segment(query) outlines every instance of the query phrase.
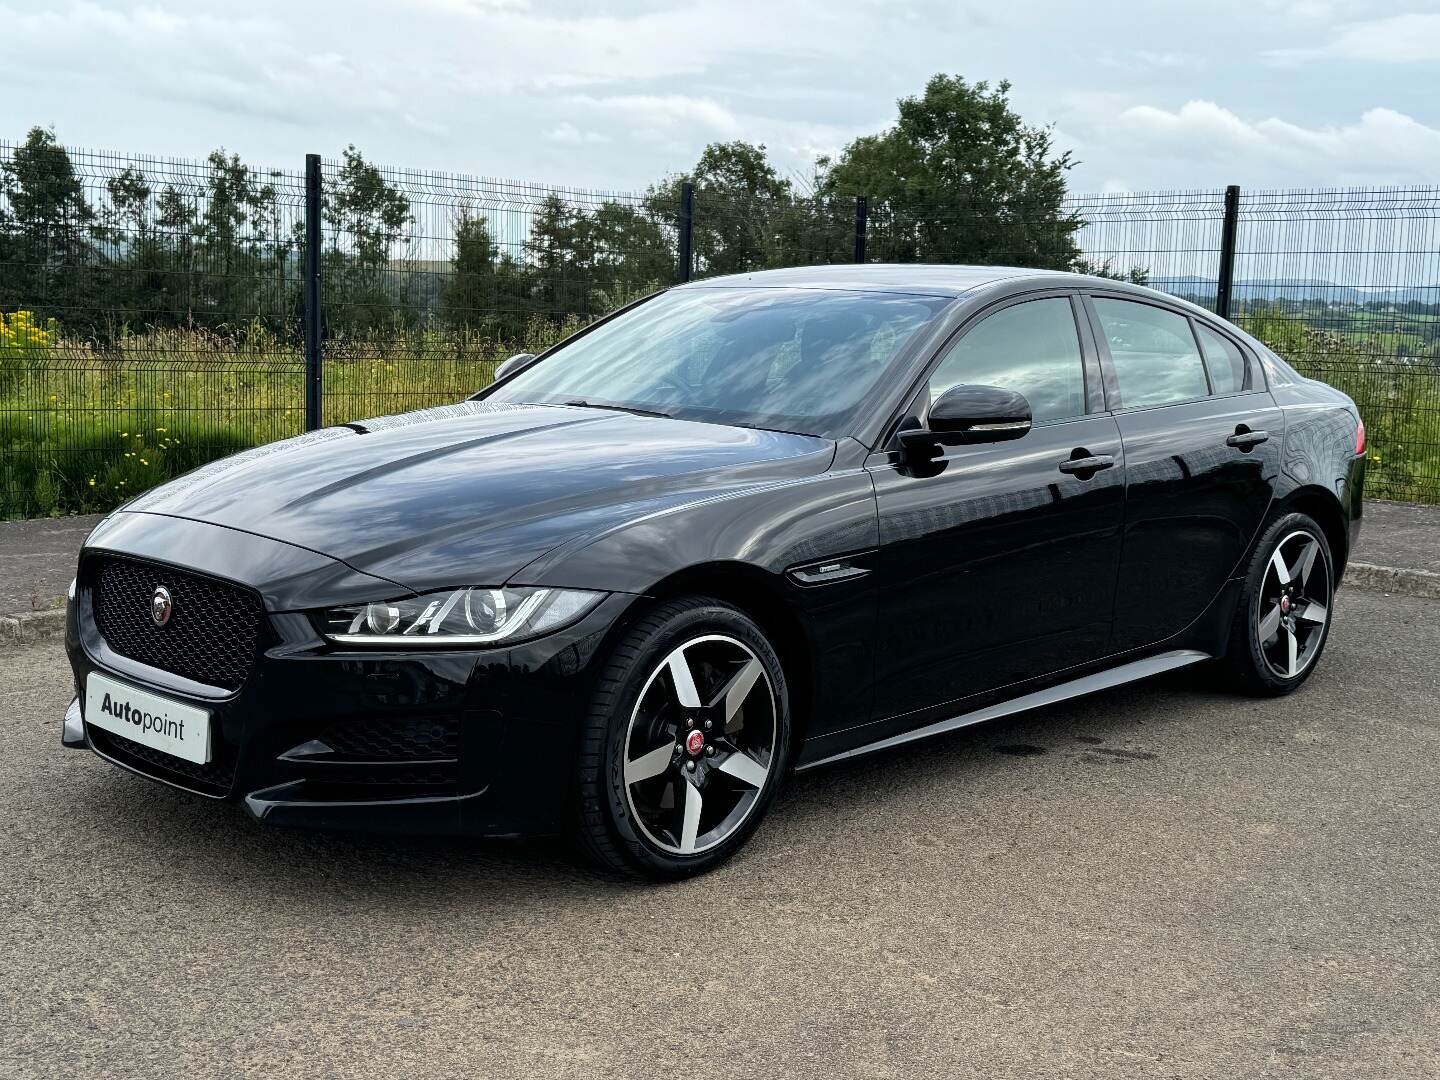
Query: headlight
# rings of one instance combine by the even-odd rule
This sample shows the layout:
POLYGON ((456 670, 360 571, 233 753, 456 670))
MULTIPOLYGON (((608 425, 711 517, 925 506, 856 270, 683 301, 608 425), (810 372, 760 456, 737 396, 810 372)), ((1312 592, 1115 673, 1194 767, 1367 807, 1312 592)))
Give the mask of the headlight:
POLYGON ((318 614, 321 631, 328 640, 342 644, 385 646, 444 646, 497 644, 539 636, 572 623, 593 609, 606 594, 590 591, 525 587, 521 588, 467 588, 431 593, 408 599, 329 609, 318 614))

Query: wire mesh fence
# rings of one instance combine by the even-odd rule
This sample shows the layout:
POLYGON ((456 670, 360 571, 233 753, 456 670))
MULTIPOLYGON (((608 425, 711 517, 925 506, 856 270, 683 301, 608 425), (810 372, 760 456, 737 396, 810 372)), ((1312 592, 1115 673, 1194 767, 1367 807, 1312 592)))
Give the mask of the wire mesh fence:
POLYGON ((440 173, 374 167, 353 155, 324 165, 322 282, 324 418, 338 422, 459 400, 490 382, 495 365, 511 352, 540 350, 599 314, 674 282, 676 263, 675 212, 634 194, 547 187, 440 173))
MULTIPOLYGON (((255 169, 217 152, 202 162, 74 150, 32 139, 0 148, 0 518, 110 507, 139 490, 218 455, 304 430, 307 383, 320 387, 319 420, 337 423, 461 399, 487 383, 506 354, 542 348, 615 307, 680 280, 785 266, 866 261, 994 264, 1081 270, 1141 282, 1215 309, 1226 262, 1226 194, 1223 190, 1075 195, 1057 203, 991 195, 986 202, 864 199, 692 189, 675 178, 639 193, 584 190, 370 165, 355 151, 319 165, 320 182, 307 206, 305 172, 255 169), (306 357, 307 266, 318 272, 318 346, 306 357), (307 248, 307 213, 320 239, 307 248)), ((1248 193, 1233 201, 1229 315, 1308 373, 1339 385, 1359 401, 1371 434, 1371 494, 1440 502, 1440 188, 1248 193)))
POLYGON ((303 361, 299 347, 298 230, 304 214, 303 188, 298 173, 257 171, 217 153, 204 162, 27 145, 0 149, 0 518, 109 507, 163 479, 222 455, 301 430, 303 361))
POLYGON ((1327 381, 1353 396, 1366 422, 1371 451, 1367 482, 1371 494, 1397 499, 1440 501, 1440 187, 1256 192, 1240 196, 1233 318, 1308 375, 1327 381))
POLYGON ((1065 201, 1065 210, 1082 224, 1073 238, 1080 251, 1074 268, 1142 283, 1187 299, 1213 311, 1216 307, 1224 209, 1224 190, 1167 192, 1117 193, 1072 196, 1065 201))

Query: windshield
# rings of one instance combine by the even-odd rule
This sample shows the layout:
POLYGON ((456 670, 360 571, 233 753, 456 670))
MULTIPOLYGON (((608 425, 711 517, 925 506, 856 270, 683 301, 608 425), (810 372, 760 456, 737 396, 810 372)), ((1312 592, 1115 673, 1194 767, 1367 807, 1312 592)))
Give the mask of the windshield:
POLYGON ((690 288, 665 293, 584 334, 485 397, 499 402, 609 406, 676 417, 831 436, 842 433, 909 341, 950 300, 936 297, 805 289, 690 288))

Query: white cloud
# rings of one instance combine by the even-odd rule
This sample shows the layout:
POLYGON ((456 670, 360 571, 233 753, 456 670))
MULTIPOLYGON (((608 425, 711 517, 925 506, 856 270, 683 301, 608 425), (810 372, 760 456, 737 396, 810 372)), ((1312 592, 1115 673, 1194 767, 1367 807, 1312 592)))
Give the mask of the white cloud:
MULTIPOLYGON (((219 17, 201 12, 174 13, 147 6, 124 11, 92 2, 79 2, 61 10, 40 11, 0 7, 0 25, 6 26, 7 75, 24 83, 26 64, 35 64, 47 85, 53 80, 58 43, 76 55, 105 59, 104 82, 90 93, 114 95, 117 82, 128 94, 140 93, 156 101, 204 106, 224 114, 256 116, 270 122, 295 123, 304 107, 317 112, 367 116, 385 114, 420 131, 428 124, 405 115, 405 94, 384 65, 357 66, 351 58, 332 49, 300 48, 293 31, 282 22, 261 16, 219 17)), ((100 78, 102 67, 98 62, 67 74, 81 81, 100 78)))
POLYGON ((1244 122, 1234 113, 1211 101, 1191 101, 1174 112, 1148 105, 1132 106, 1120 114, 1120 126, 1143 137, 1154 146, 1167 145, 1180 151, 1197 144, 1212 145, 1217 142, 1254 147, 1264 143, 1264 138, 1256 128, 1244 122))
POLYGON ((1268 50, 1265 55, 1276 62, 1290 64, 1316 59, 1336 59, 1383 64, 1430 62, 1440 60, 1440 14, 1411 13, 1342 25, 1329 41, 1319 46, 1268 50))
POLYGON ((601 144, 612 141, 610 137, 599 132, 593 131, 582 131, 572 123, 568 121, 563 121, 549 132, 548 137, 551 141, 565 145, 601 144))
POLYGON ((1251 122, 1212 101, 1191 101, 1174 112, 1146 105, 1125 109, 1105 134, 1111 157, 1128 161, 1138 172, 1160 160, 1189 169, 1197 184, 1209 186, 1238 181, 1250 186, 1280 184, 1354 184, 1380 182, 1425 182, 1440 174, 1440 131, 1398 111, 1381 107, 1368 110, 1355 122, 1337 126, 1309 127, 1276 117, 1251 122))
POLYGON ((1174 51, 1156 51, 1144 49, 1137 49, 1124 52, 1105 52, 1098 57, 1098 62, 1104 66, 1124 71, 1133 71, 1137 69, 1159 70, 1168 69, 1200 69, 1208 65, 1206 59, 1201 56, 1174 51))
POLYGON ((0 66, 0 138, 16 138, 33 123, 53 123, 65 142, 192 156, 223 144, 258 164, 293 164, 307 150, 333 154, 352 141, 375 162, 633 189, 693 164, 706 142, 735 139, 765 143, 780 170, 804 177, 814 157, 893 122, 895 97, 917 93, 936 71, 1014 84, 1014 102, 1030 123, 1057 123, 1057 146, 1078 151, 1073 187, 1312 183, 1415 180, 1427 167, 1440 100, 1427 91, 1419 64, 1440 55, 1440 0, 1212 0, 1203 20, 1186 4, 1135 5, 1133 0, 1033 0, 1000 6, 973 0, 435 0, 0 0, 6 59, 0 66), (1283 76, 1254 63, 1269 44, 1283 76))
POLYGON ((448 33, 465 47, 464 63, 453 63, 458 78, 470 86, 498 89, 600 86, 699 75, 718 65, 761 58, 837 57, 864 53, 863 38, 843 32, 841 21, 815 0, 786 4, 767 3, 762 0, 706 0, 623 13, 600 13, 593 7, 582 13, 536 12, 526 5, 458 0, 425 0, 426 6, 449 15, 448 33))
POLYGON ((697 98, 673 95, 617 95, 601 97, 586 95, 572 95, 568 101, 584 109, 595 112, 609 113, 623 124, 644 129, 660 129, 682 127, 724 138, 736 138, 743 128, 734 111, 709 98, 697 98))

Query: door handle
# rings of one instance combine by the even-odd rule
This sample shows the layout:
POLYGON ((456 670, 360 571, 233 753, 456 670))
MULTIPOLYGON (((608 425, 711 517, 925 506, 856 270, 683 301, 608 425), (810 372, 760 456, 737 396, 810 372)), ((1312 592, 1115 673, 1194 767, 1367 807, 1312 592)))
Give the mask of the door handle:
MULTIPOLYGON (((1060 462, 1058 468, 1062 473, 1071 474, 1090 474, 1113 467, 1115 463, 1113 456, 1107 455, 1091 455, 1089 456, 1073 457, 1060 462)), ((1081 476, 1081 479, 1088 479, 1088 476, 1081 476)))
POLYGON ((1238 426, 1236 432, 1226 439, 1226 445, 1246 451, 1269 440, 1268 432, 1261 430, 1251 431, 1243 424, 1238 426))

